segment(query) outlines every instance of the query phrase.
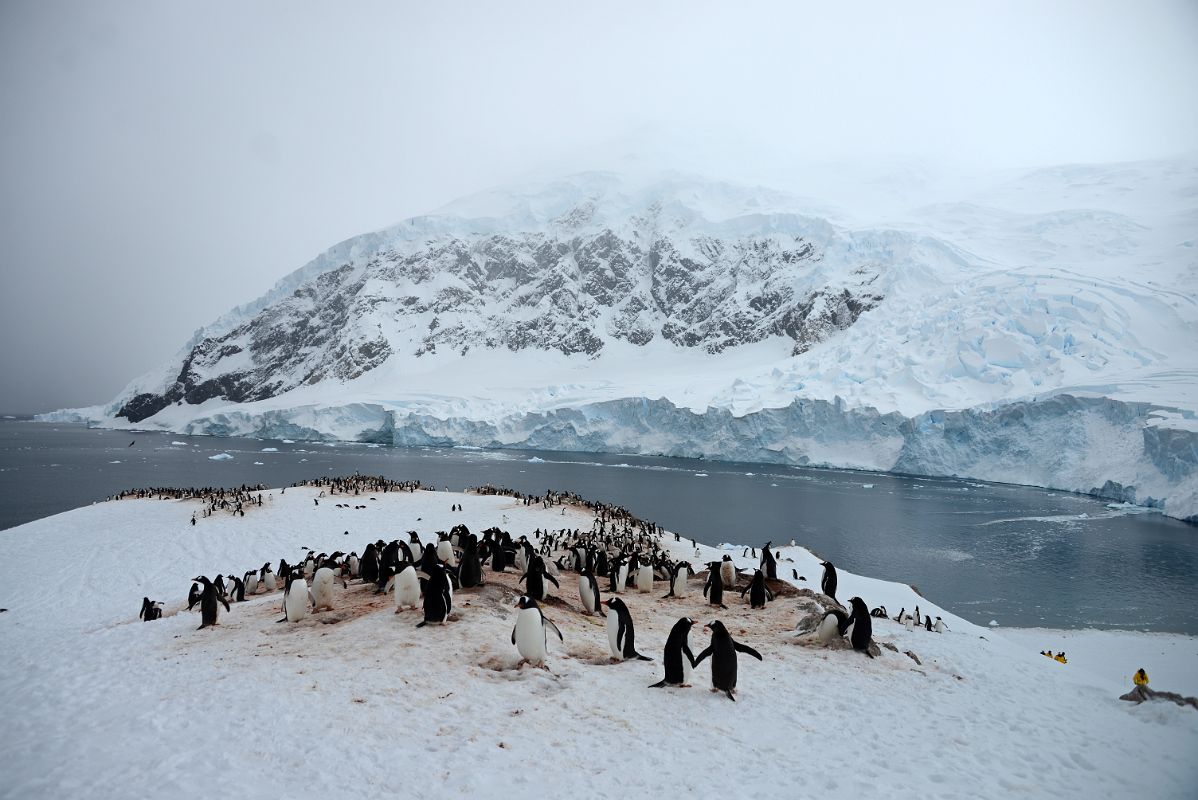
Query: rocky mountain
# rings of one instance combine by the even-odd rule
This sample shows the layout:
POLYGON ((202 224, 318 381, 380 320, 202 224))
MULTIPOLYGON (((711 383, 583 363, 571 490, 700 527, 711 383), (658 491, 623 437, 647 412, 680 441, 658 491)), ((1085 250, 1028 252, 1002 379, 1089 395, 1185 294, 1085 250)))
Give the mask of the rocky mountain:
POLYGON ((874 225, 848 224, 851 214, 773 190, 671 174, 636 179, 609 173, 589 173, 467 197, 433 213, 342 242, 279 282, 271 291, 197 332, 170 364, 135 380, 107 406, 58 412, 44 418, 211 434, 422 445, 609 451, 841 467, 1031 483, 1149 505, 1181 518, 1198 518, 1198 300, 1192 288, 1198 278, 1198 165, 1180 160, 1104 166, 1066 166, 1010 176, 874 225))
MULTIPOLYGON (((879 278, 889 265, 855 236, 822 222, 767 207, 785 201, 778 193, 676 179, 631 191, 615 176, 591 173, 548 190, 554 201, 535 212, 527 204, 503 217, 467 218, 451 213, 421 218, 341 246, 293 278, 287 291, 235 321, 201 333, 183 355, 177 373, 163 385, 127 398, 116 415, 137 423, 176 403, 196 405, 215 398, 240 403, 269 399, 304 385, 356 379, 391 359, 418 359, 432 353, 466 354, 473 350, 542 350, 599 359, 610 341, 642 346, 657 339, 710 353, 784 336, 795 356, 849 325, 884 299, 879 278), (706 215, 717 202, 735 216, 712 220, 706 215)), ((896 236, 899 247, 912 248, 911 237, 896 236)))

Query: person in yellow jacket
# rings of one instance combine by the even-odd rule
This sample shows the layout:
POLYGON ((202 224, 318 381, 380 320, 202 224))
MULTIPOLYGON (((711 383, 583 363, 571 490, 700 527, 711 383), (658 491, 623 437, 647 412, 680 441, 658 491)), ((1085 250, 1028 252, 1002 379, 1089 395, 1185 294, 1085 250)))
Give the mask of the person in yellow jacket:
POLYGON ((1055 660, 1063 664, 1067 663, 1066 657, 1063 651, 1056 653, 1055 660))
POLYGON ((1133 677, 1134 686, 1147 686, 1149 679, 1144 669, 1140 668, 1133 677))

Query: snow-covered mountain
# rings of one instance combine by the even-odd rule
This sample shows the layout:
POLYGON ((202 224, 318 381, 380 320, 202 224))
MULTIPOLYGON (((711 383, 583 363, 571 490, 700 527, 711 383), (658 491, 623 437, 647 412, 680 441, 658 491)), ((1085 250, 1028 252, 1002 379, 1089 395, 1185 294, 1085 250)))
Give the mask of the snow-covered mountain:
POLYGON ((782 192, 667 173, 643 178, 596 172, 464 198, 432 214, 341 243, 281 281, 271 292, 199 331, 168 366, 134 381, 110 405, 53 416, 189 432, 490 446, 631 451, 955 475, 1040 484, 1156 505, 1178 517, 1198 515, 1198 336, 1198 253, 1198 168, 1187 161, 1044 169, 978 185, 964 196, 892 216, 883 225, 848 224, 853 214, 782 192))

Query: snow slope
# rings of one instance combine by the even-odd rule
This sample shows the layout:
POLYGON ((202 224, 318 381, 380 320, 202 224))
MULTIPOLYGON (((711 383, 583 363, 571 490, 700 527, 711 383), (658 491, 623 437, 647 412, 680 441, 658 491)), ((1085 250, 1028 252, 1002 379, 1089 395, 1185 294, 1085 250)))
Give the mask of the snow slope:
MULTIPOLYGON (((638 647, 657 661, 609 664, 602 622, 579 614, 576 583, 567 575, 546 612, 562 629, 565 643, 550 642, 549 671, 514 669, 518 657, 509 640, 516 614, 512 575, 455 595, 456 618, 444 627, 415 630, 412 611, 398 615, 358 585, 336 589, 336 609, 299 624, 279 624, 279 593, 234 606, 215 629, 196 631, 197 615, 180 610, 192 575, 236 572, 313 549, 361 549, 365 542, 414 528, 425 538, 460 521, 477 531, 496 523, 517 535, 542 527, 590 527, 591 517, 572 508, 528 508, 507 498, 430 492, 376 495, 361 511, 311 503, 315 490, 290 489, 240 518, 217 516, 187 524, 198 502, 131 500, 99 504, 13 528, 0 537, 0 705, 10 711, 0 735, 7 762, 1 797, 208 797, 215 784, 261 795, 288 781, 302 796, 392 796, 399 790, 430 796, 577 796, 673 792, 695 797, 768 795, 971 797, 1040 796, 1189 798, 1198 786, 1198 713, 1171 705, 1133 706, 1115 699, 1122 687, 1036 654, 1046 632, 1036 631, 1030 643, 969 624, 903 586, 840 571, 841 596, 943 615, 951 630, 942 636, 877 620, 874 638, 897 646, 871 661, 851 651, 814 650, 794 645, 794 600, 781 599, 756 612, 732 598, 729 610, 711 613, 694 578, 684 600, 626 593, 637 628, 638 647), (763 663, 741 656, 738 703, 707 691, 708 666, 697 669, 694 688, 653 690, 667 629, 681 615, 723 619, 735 637, 761 651, 763 663), (143 594, 168 601, 164 619, 144 625, 135 616, 143 594)), ((1160 690, 1169 672, 1195 674, 1192 637, 1160 637, 1174 643, 1166 665, 1140 656, 1116 668, 1128 672, 1144 665, 1160 690)), ((800 547, 784 547, 779 573, 818 580, 818 558, 800 547)), ((689 541, 665 543, 678 554, 694 556, 689 541)), ((696 653, 707 641, 698 627, 690 637, 696 653)), ((701 547, 704 561, 721 552, 701 547)))
POLYGON ((863 222, 791 194, 670 173, 642 176, 590 173, 483 193, 398 225, 342 243, 283 280, 271 292, 196 333, 174 362, 136 380, 109 405, 50 414, 42 418, 222 435, 229 433, 407 443, 436 419, 442 441, 480 446, 479 428, 497 445, 609 450, 628 437, 643 443, 637 452, 683 452, 717 459, 765 449, 793 462, 1024 482, 1150 504, 1180 519, 1198 516, 1198 296, 1198 166, 1181 160, 1110 165, 1075 165, 980 180, 957 197, 863 222), (774 443, 755 440, 752 427, 796 405, 828 403, 838 411, 836 445, 809 447, 809 436, 774 443), (857 419, 892 415, 893 427, 922 432, 958 411, 965 424, 910 453, 857 419), (1043 419, 1052 412, 1066 470, 1038 460, 1045 426, 1017 423, 1026 412, 1043 419), (613 437, 560 430, 554 416, 568 412, 601 421, 613 437), (670 410, 627 431, 619 410, 644 400, 670 410), (996 413, 1008 429, 1001 463, 995 463, 990 432, 971 423, 996 413), (746 423, 698 448, 687 430, 723 426, 729 415, 746 423), (1074 416, 1079 404, 1108 412, 1074 416))

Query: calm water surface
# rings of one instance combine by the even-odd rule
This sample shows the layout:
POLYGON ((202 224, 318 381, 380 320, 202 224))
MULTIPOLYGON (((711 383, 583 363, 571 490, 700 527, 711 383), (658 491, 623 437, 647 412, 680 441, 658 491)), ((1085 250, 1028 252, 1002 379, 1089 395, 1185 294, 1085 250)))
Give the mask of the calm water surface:
POLYGON ((909 478, 881 474, 635 456, 549 452, 377 447, 91 430, 78 426, 0 420, 0 530, 93 502, 123 489, 144 486, 285 485, 304 478, 357 471, 458 489, 489 482, 528 492, 567 488, 589 498, 623 504, 635 514, 707 543, 783 544, 792 538, 849 571, 916 585, 926 597, 979 624, 1061 627, 1116 627, 1198 634, 1198 528, 1154 513, 1131 513, 1091 498, 1028 488, 950 479, 909 478), (217 453, 230 453, 232 460, 209 460, 217 453))

